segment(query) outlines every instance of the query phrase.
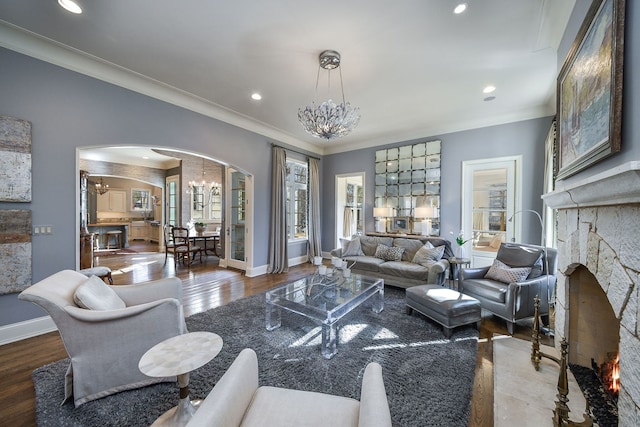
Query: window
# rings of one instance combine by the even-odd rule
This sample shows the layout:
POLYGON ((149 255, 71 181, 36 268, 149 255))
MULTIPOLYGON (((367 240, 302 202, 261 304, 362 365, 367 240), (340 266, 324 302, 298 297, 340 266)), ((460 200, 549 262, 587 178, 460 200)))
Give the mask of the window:
POLYGON ((132 207, 131 211, 150 211, 150 190, 132 189, 131 191, 132 207))
POLYGON ((308 179, 308 169, 307 164, 300 161, 292 160, 288 159, 286 164, 287 170, 287 215, 288 237, 291 240, 307 238, 307 227, 308 205, 307 201, 308 179))

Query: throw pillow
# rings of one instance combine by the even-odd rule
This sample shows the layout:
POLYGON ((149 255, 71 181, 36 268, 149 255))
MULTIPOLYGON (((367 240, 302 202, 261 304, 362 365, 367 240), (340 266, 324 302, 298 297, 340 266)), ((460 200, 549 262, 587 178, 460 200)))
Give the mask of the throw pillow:
POLYGON ((404 248, 400 247, 390 247, 385 245, 379 244, 376 250, 375 257, 382 259, 386 261, 400 261, 402 257, 403 251, 404 253, 404 248))
POLYGON ((495 259, 485 276, 485 278, 507 283, 519 282, 527 278, 527 277, 531 271, 531 267, 524 267, 512 268, 497 259, 495 259))
POLYGON ((540 254, 540 255, 533 265, 530 273, 527 279, 534 279, 541 276, 544 270, 543 261, 543 254, 540 254))
POLYGON ((113 289, 97 276, 93 275, 77 288, 74 294, 74 300, 77 305, 82 308, 94 310, 110 310, 126 308, 126 305, 113 289))
POLYGON ((359 237, 356 237, 351 240, 347 239, 340 239, 341 244, 342 248, 342 256, 365 256, 362 250, 361 243, 359 237))
POLYGON ((413 258, 412 262, 420 265, 429 264, 435 261, 439 261, 443 257, 445 249, 445 246, 439 246, 434 248, 432 244, 428 242, 418 250, 413 258))

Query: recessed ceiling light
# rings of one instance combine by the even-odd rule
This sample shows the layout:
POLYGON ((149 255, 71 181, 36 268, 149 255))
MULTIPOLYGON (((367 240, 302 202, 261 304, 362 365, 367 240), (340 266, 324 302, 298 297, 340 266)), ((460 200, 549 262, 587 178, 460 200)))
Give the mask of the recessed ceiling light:
POLYGON ((150 157, 146 156, 141 157, 146 160, 149 159, 149 158, 150 157))
POLYGON ((467 4, 466 3, 462 3, 460 4, 459 4, 455 7, 454 12, 455 14, 459 14, 463 13, 466 9, 467 8, 467 4))
POLYGON ((494 96, 490 96, 485 98, 484 97, 484 101, 492 101, 496 99, 496 97, 494 96))
POLYGON ((82 10, 79 5, 72 0, 58 0, 59 5, 61 6, 68 11, 75 14, 81 14, 82 10))
POLYGON ((261 100, 262 98, 262 96, 258 93, 253 93, 251 96, 252 99, 255 100, 261 100))
POLYGON ((487 86, 483 89, 483 93, 487 94, 490 93, 494 92, 496 89, 496 87, 491 85, 488 86, 487 86))

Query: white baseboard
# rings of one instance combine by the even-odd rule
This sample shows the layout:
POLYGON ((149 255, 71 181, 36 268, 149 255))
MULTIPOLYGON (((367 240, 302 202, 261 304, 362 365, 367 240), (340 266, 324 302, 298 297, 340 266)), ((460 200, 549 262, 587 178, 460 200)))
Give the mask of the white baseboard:
POLYGON ((0 345, 3 345, 40 335, 58 330, 50 316, 45 316, 0 327, 0 345))

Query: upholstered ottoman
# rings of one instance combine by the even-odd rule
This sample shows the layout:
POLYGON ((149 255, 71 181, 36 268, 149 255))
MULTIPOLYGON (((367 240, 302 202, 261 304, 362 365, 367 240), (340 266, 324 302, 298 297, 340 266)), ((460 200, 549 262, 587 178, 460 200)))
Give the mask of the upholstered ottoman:
POLYGON ((442 287, 438 285, 421 285, 412 287, 406 289, 406 312, 410 315, 414 309, 443 326, 443 333, 448 339, 451 335, 453 328, 464 325, 475 323, 477 328, 480 329, 481 313, 481 306, 479 301, 474 298, 460 293, 454 290, 442 287))

